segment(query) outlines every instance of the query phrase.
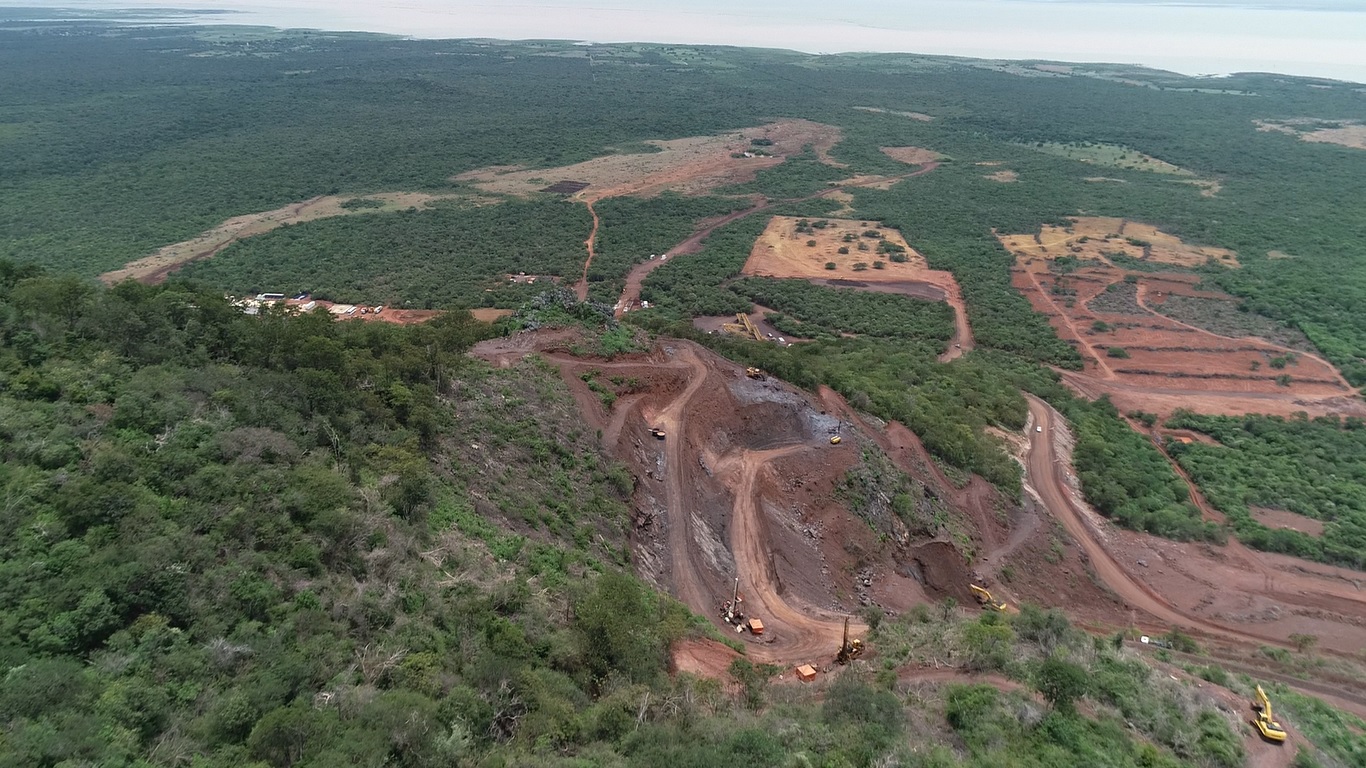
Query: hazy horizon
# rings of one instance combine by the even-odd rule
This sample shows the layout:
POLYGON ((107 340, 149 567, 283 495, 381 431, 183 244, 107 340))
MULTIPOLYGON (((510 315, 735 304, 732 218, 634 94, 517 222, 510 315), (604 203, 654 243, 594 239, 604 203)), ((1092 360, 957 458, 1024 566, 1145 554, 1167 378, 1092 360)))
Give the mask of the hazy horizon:
POLYGON ((564 39, 598 42, 637 42, 734 45, 792 49, 812 53, 879 51, 991 58, 1139 64, 1196 76, 1255 70, 1366 83, 1366 0, 1310 0, 1304 4, 1277 0, 962 0, 850 0, 836 6, 814 0, 752 0, 741 5, 721 0, 535 0, 531 2, 493 3, 474 0, 381 0, 377 2, 314 0, 28 0, 17 7, 92 10, 176 8, 194 11, 195 22, 247 24, 340 31, 366 31, 426 38, 564 39), (209 15, 214 9, 234 12, 226 16, 209 15))

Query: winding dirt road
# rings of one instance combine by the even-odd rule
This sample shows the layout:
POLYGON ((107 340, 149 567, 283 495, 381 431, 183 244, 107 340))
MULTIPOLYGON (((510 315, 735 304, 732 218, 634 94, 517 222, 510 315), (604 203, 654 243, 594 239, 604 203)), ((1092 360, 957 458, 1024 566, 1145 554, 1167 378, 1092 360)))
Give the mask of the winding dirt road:
POLYGON ((592 200, 583 200, 592 218, 592 227, 588 238, 583 242, 588 254, 583 267, 581 278, 573 288, 579 301, 586 301, 588 293, 588 273, 595 255, 595 244, 600 224, 600 219, 594 207, 592 200))
MULTIPOLYGON (((763 619, 772 640, 751 648, 749 657, 771 663, 810 661, 831 655, 842 641, 843 619, 832 613, 809 606, 795 607, 785 600, 767 542, 767 524, 756 503, 758 475, 772 462, 786 456, 813 449, 811 445, 799 443, 761 451, 745 451, 729 454, 717 463, 716 472, 730 476, 734 494, 730 542, 748 612, 763 619)), ((850 621, 850 633, 860 637, 867 631, 862 622, 850 621)))
POLYGON ((1055 410, 1034 396, 1026 395, 1032 421, 1039 429, 1029 435, 1030 442, 1026 463, 1026 480, 1075 541, 1085 550, 1098 577, 1128 605, 1140 609, 1168 625, 1241 641, 1286 646, 1280 638, 1223 625, 1181 612, 1148 586, 1132 576, 1102 543, 1100 534, 1086 513, 1077 506, 1063 479, 1064 461, 1054 451, 1055 423, 1063 418, 1055 410))

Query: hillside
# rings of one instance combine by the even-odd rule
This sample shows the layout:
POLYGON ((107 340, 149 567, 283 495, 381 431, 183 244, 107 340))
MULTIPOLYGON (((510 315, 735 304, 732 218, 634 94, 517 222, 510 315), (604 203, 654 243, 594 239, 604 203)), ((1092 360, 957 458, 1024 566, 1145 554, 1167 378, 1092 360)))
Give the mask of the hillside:
POLYGON ((1366 569, 1366 333, 1361 245, 1366 154, 1349 139, 1366 114, 1353 85, 1249 74, 1208 82, 1136 67, 1065 68, 895 54, 820 56, 757 49, 396 38, 228 27, 153 27, 43 17, 15 9, 0 18, 0 483, 6 496, 0 552, 0 765, 627 765, 642 764, 1359 766, 1366 708, 1361 572, 1366 569), (1288 744, 1260 741, 1247 703, 1258 682, 1273 694, 1288 744), (847 632, 868 650, 847 666, 835 657, 847 632), (980 610, 973 585, 988 588, 1003 610, 980 610))

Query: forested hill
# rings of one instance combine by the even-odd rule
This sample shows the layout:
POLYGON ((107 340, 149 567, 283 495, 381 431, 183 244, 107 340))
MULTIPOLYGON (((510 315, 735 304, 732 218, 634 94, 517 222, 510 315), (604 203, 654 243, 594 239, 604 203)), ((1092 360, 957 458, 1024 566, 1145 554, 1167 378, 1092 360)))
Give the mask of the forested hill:
POLYGON ((0 666, 0 766, 229 766, 719 765, 740 757, 756 765, 802 763, 863 766, 890 759, 912 766, 994 765, 1026 755, 1025 765, 1090 765, 1097 754, 1117 766, 1239 765, 1244 752, 1225 717, 1175 684, 1149 689, 1150 668, 1031 606, 1009 623, 994 613, 970 622, 947 607, 886 621, 874 636, 897 665, 925 652, 958 654, 975 668, 1034 681, 1046 700, 1020 686, 958 685, 905 698, 893 673, 850 672, 819 688, 770 685, 780 670, 736 660, 726 683, 666 673, 668 648, 708 625, 628 575, 624 534, 632 476, 600 454, 555 371, 535 363, 494 370, 463 355, 490 327, 455 312, 422 326, 332 321, 328 314, 245 316, 214 292, 183 283, 104 289, 0 262, 0 666), (1072 704, 1081 695, 1116 708, 1144 734, 1133 737, 1117 716, 1083 717, 1072 704))

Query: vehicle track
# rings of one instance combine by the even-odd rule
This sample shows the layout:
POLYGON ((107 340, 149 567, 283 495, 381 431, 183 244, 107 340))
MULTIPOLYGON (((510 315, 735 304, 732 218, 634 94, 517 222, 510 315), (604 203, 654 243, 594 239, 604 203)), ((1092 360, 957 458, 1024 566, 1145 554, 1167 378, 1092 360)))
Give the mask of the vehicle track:
POLYGON ((1063 418, 1042 401, 1031 395, 1025 395, 1034 422, 1042 430, 1031 433, 1026 463, 1027 481, 1043 501, 1048 510, 1062 523, 1071 536, 1088 555, 1098 577, 1125 602, 1170 625, 1211 635, 1242 641, 1286 647, 1286 643, 1279 638, 1224 625, 1182 612, 1125 569, 1105 546, 1085 513, 1077 508, 1063 481, 1063 460, 1054 452, 1054 420, 1063 418))
MULTIPOLYGON (((831 612, 809 606, 795 607, 782 597, 783 589, 766 543, 769 539, 766 522, 756 502, 758 476, 770 463, 783 457, 814 449, 810 444, 798 443, 760 451, 742 450, 728 455, 719 462, 715 470, 733 477, 734 506, 730 530, 730 544, 748 611, 765 622, 766 642, 750 649, 749 655, 757 660, 772 663, 806 661, 831 656, 841 643, 844 621, 831 612)), ((850 621, 851 634, 861 636, 866 632, 866 625, 857 621, 850 621)))
POLYGON ((600 219, 594 207, 592 200, 584 199, 585 204, 592 218, 592 227, 588 238, 583 242, 588 254, 583 267, 581 278, 574 286, 575 293, 579 301, 586 301, 588 293, 588 273, 595 255, 595 244, 600 225, 600 219))

